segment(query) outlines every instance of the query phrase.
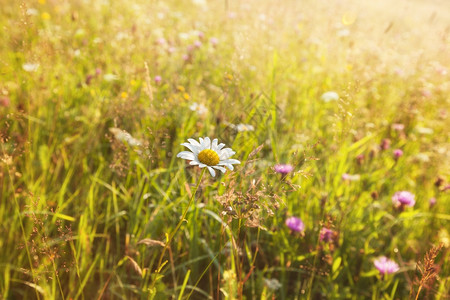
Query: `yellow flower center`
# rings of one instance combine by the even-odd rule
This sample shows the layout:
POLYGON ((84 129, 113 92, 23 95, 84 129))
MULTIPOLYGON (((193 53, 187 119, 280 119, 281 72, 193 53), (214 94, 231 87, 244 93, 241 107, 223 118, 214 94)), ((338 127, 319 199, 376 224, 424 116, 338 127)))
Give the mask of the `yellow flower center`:
POLYGON ((209 166, 213 166, 217 165, 220 161, 218 154, 213 150, 209 149, 203 149, 198 155, 198 159, 200 162, 209 166))

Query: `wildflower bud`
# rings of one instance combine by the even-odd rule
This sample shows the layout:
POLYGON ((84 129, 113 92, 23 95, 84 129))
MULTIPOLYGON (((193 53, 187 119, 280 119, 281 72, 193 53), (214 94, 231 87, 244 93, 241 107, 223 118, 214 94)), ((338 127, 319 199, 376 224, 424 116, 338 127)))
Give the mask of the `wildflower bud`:
POLYGON ((444 178, 443 178, 440 176, 438 176, 434 183, 435 186, 439 188, 440 187, 441 187, 444 182, 444 178))
POLYGON ((375 147, 371 149, 369 153, 369 156, 371 160, 375 158, 377 155, 379 151, 377 147, 376 149, 375 147))
POLYGON ((361 154, 357 156, 356 159, 358 164, 361 165, 363 164, 365 158, 364 154, 361 154))
POLYGON ((86 77, 85 81, 86 85, 90 85, 91 82, 93 78, 93 76, 94 75, 88 74, 86 77))
POLYGON ((383 139, 381 144, 380 146, 381 150, 386 150, 390 148, 391 143, 390 139, 386 139, 388 138, 384 139, 383 139))
POLYGON ((400 149, 395 149, 393 153, 394 155, 395 160, 397 160, 403 155, 403 151, 400 149))
POLYGON ((373 191, 372 193, 371 191, 371 196, 373 200, 377 200, 379 197, 379 195, 377 191, 373 191))
POLYGON ((436 198, 434 197, 433 197, 429 199, 429 207, 431 208, 435 206, 437 202, 436 198))
POLYGON ((1 97, 0 100, 0 106, 7 107, 10 105, 10 99, 7 97, 1 97))
POLYGON ((162 77, 158 75, 156 76, 155 76, 154 80, 156 84, 157 84, 161 83, 162 79, 162 77))
POLYGON ((72 21, 77 21, 79 16, 78 15, 78 14, 75 10, 73 13, 72 11, 71 17, 72 21))

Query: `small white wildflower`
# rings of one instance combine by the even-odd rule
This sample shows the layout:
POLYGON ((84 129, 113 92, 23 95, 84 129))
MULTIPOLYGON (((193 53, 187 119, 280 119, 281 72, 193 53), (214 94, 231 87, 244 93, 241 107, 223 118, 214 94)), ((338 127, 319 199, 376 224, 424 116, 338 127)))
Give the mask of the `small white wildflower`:
POLYGON ((434 133, 433 129, 424 127, 416 127, 415 129, 418 133, 426 135, 430 135, 434 133))
POLYGON ((241 123, 237 125, 236 124, 236 129, 238 132, 253 131, 254 131, 254 126, 253 126, 249 124, 245 124, 241 123))
POLYGON ((359 181, 360 179, 360 175, 358 174, 351 174, 345 173, 342 175, 342 179, 348 181, 359 181))
POLYGON ((30 16, 35 16, 39 14, 38 10, 33 8, 29 8, 28 10, 27 8, 26 14, 30 16))
POLYGON ((340 37, 346 37, 350 35, 350 30, 345 28, 344 29, 340 29, 337 33, 337 36, 340 37))
POLYGON ((270 290, 274 291, 280 289, 282 286, 282 284, 276 279, 275 278, 271 279, 264 278, 264 283, 267 287, 270 290))
POLYGON ((192 111, 197 112, 198 115, 203 115, 207 113, 208 111, 205 105, 194 102, 194 103, 189 106, 189 109, 192 111))
POLYGON ((81 37, 85 36, 86 33, 84 29, 80 28, 78 29, 77 29, 74 35, 74 37, 80 38, 81 37))
POLYGON ((142 145, 141 141, 138 140, 131 136, 131 134, 124 130, 117 128, 109 128, 109 131, 114 134, 114 137, 118 140, 128 144, 128 145, 133 147, 142 145))
POLYGON ((26 63, 22 65, 22 67, 25 71, 30 72, 34 72, 39 68, 39 64, 37 63, 26 63))
POLYGON ((118 76, 114 74, 108 73, 107 75, 106 73, 103 77, 104 80, 109 82, 118 80, 119 78, 118 76))
POLYGON ((339 100, 339 94, 333 91, 330 91, 323 94, 322 93, 321 99, 322 101, 327 102, 335 101, 339 100))
POLYGON ((430 160, 430 156, 425 153, 420 153, 415 156, 416 161, 417 160, 423 162, 429 162, 430 160))
POLYGON ((182 32, 178 34, 179 38, 183 40, 186 40, 190 38, 190 34, 188 33, 182 32))

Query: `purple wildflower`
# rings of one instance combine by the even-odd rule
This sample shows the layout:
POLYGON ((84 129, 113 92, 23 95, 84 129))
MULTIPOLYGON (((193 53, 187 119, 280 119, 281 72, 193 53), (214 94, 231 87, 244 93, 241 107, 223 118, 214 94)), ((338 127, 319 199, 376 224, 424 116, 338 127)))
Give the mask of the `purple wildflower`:
POLYGON ((400 149, 396 149, 393 151, 394 157, 397 161, 403 154, 403 151, 400 149))
POLYGON ((211 40, 210 41, 211 45, 215 47, 219 42, 219 40, 217 38, 213 37, 209 39, 211 40))
POLYGON ((158 38, 157 41, 158 44, 162 46, 167 44, 167 42, 165 38, 158 38))
POLYGON ((325 242, 325 243, 329 243, 329 242, 333 241, 335 233, 334 231, 325 227, 323 227, 320 232, 319 240, 325 242))
POLYGON ((299 232, 303 232, 305 228, 305 226, 303 222, 300 218, 296 217, 288 217, 285 222, 288 227, 293 231, 299 232))
POLYGON ((397 131, 403 131, 405 127, 404 124, 399 123, 395 123, 393 124, 392 125, 392 129, 393 129, 397 131))
POLYGON ((360 175, 358 174, 351 174, 345 173, 342 175, 342 179, 345 181, 356 181, 360 180, 360 175))
POLYGON ((375 260, 374 263, 375 266, 382 276, 384 276, 386 274, 391 274, 397 272, 399 269, 399 267, 397 263, 396 262, 389 259, 384 256, 382 256, 375 260))
POLYGON ((158 84, 162 81, 162 77, 158 75, 156 76, 155 76, 154 80, 156 84, 158 84))
POLYGON ((202 42, 198 40, 194 42, 194 47, 196 48, 200 48, 202 46, 202 42))
POLYGON ((294 167, 292 165, 288 164, 278 164, 274 166, 275 173, 276 172, 282 174, 284 176, 293 171, 294 167))
POLYGON ((167 50, 168 53, 171 54, 176 52, 178 50, 174 47, 169 47, 167 50))
POLYGON ((405 206, 413 207, 415 204, 415 195, 407 191, 399 191, 394 194, 392 198, 392 201, 395 207, 399 207, 402 208, 405 206))

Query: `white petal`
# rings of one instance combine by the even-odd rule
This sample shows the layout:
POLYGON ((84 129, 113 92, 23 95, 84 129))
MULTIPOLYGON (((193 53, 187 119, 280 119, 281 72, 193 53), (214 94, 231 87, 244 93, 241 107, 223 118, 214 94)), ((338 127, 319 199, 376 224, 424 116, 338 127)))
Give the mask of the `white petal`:
POLYGON ((207 167, 212 177, 215 177, 215 172, 213 168, 209 166, 207 167))
POLYGON ((218 152, 217 146, 218 144, 218 139, 214 139, 212 142, 211 149, 217 152, 218 152))
POLYGON ((209 137, 205 137, 206 150, 207 149, 211 149, 211 142, 209 137))
POLYGON ((200 147, 201 146, 199 142, 191 138, 187 140, 189 141, 189 142, 194 145, 200 147))
POLYGON ((193 165, 198 165, 201 163, 195 160, 193 161, 192 161, 188 164, 193 165))
POLYGON ((202 168, 207 167, 207 165, 202 163, 199 163, 199 167, 202 168))
POLYGON ((235 154, 235 150, 234 152, 231 148, 225 148, 221 150, 221 151, 229 153, 235 154))
POLYGON ((223 173, 227 172, 226 171, 226 169, 222 167, 217 166, 213 166, 214 169, 218 169, 219 170, 223 173))
POLYGON ((178 152, 177 157, 184 159, 193 160, 195 160, 195 155, 191 152, 187 151, 183 151, 179 153, 178 152))
POLYGON ((222 149, 219 155, 219 159, 222 160, 227 159, 236 153, 230 148, 224 148, 226 149, 222 149))
POLYGON ((198 146, 188 143, 182 143, 184 144, 180 144, 186 147, 191 150, 194 154, 198 154, 199 152, 200 151, 198 146))
POLYGON ((226 163, 219 163, 218 165, 224 166, 230 169, 230 170, 234 170, 234 169, 233 165, 226 163))
POLYGON ((217 150, 221 150, 225 145, 224 143, 220 143, 217 147, 217 150))
POLYGON ((221 162, 229 164, 240 164, 240 161, 235 159, 229 159, 225 160, 221 161, 221 162))

